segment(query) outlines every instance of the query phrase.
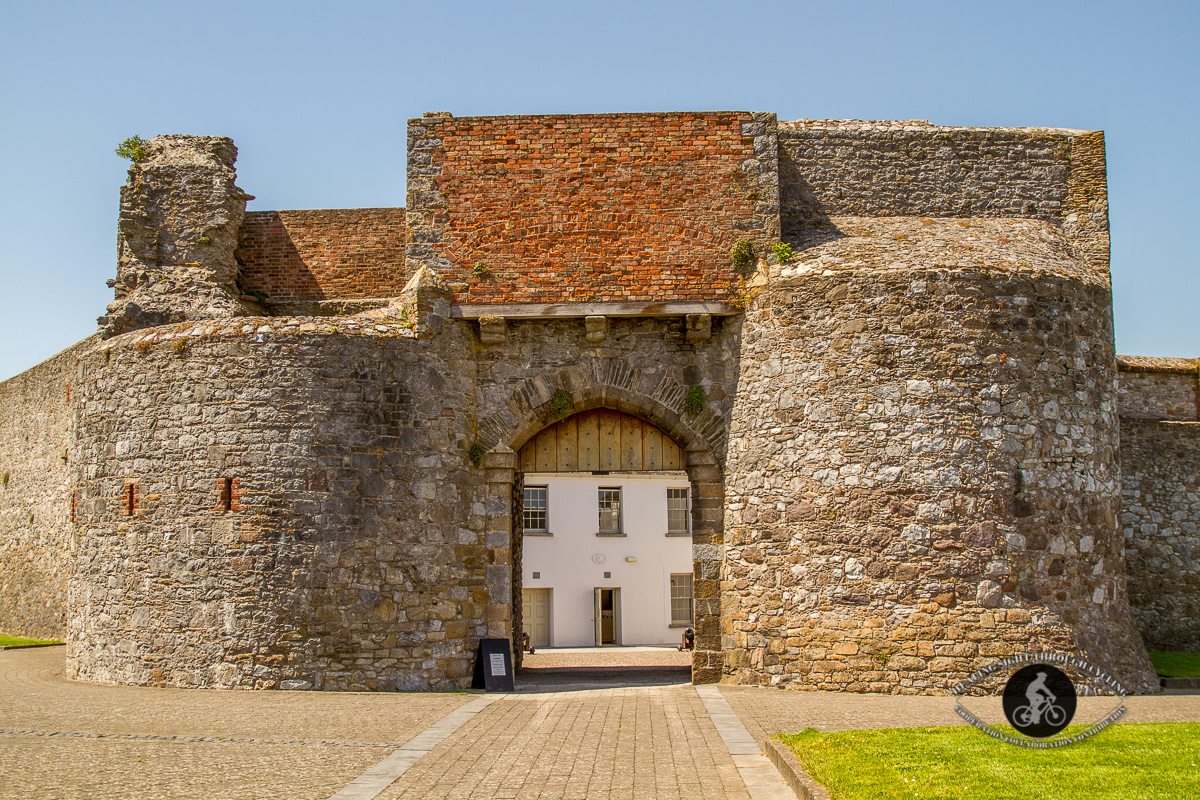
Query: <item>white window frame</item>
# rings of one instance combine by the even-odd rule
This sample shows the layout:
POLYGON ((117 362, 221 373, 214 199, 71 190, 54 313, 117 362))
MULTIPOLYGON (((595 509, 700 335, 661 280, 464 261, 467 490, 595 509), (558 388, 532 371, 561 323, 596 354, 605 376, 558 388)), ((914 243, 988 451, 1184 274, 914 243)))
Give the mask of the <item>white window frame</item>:
POLYGON ((692 627, 694 623, 694 577, 692 573, 671 573, 670 578, 670 627, 692 627), (686 620, 681 616, 677 616, 677 604, 686 601, 687 615, 686 620))
POLYGON ((530 512, 527 507, 523 506, 522 511, 522 530, 524 535, 530 535, 534 536, 543 535, 550 535, 549 522, 548 486, 535 486, 524 486, 524 502, 528 502, 528 493, 532 490, 541 490, 543 493, 543 505, 540 512, 536 511, 531 513, 540 513, 543 518, 545 526, 541 528, 532 528, 528 527, 529 516, 530 512))
POLYGON ((667 536, 690 536, 690 487, 668 487, 667 492, 667 536), (673 498, 672 493, 682 492, 684 504, 683 513, 683 528, 672 528, 671 515, 673 510, 677 511, 681 509, 671 509, 671 501, 681 499, 677 497, 673 498))
POLYGON ((625 536, 623 528, 622 487, 616 486, 599 486, 597 495, 598 503, 598 536, 625 536), (616 529, 606 529, 603 523, 604 515, 612 512, 611 506, 615 498, 616 506, 616 529), (614 493, 607 496, 605 493, 614 493))

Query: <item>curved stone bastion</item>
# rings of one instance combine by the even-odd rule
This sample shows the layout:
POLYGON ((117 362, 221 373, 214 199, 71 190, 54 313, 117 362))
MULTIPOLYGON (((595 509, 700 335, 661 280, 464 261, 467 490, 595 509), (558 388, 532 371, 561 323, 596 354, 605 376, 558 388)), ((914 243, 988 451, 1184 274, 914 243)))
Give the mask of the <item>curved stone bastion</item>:
POLYGON ((1109 279, 1075 257, 1057 228, 1035 220, 833 218, 824 236, 808 242, 794 261, 777 269, 748 314, 743 330, 740 387, 732 418, 726 497, 727 544, 722 615, 728 677, 740 682, 852 691, 944 691, 991 658, 1044 649, 1075 653, 1111 671, 1135 691, 1153 691, 1156 682, 1127 605, 1119 511, 1118 425, 1109 279))

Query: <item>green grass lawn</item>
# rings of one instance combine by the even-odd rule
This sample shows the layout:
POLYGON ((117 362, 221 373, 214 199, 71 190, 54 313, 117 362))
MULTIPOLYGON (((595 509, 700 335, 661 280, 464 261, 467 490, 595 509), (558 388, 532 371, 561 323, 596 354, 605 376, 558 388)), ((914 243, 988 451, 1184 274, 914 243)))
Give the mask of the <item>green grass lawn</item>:
POLYGON ((816 781, 827 787, 835 800, 886 800, 916 798, 946 800, 1171 800, 1200 796, 1200 723, 1116 724, 1081 742, 1052 750, 1035 750, 1000 742, 971 727, 912 728, 820 733, 812 729, 798 734, 781 735, 816 781))
POLYGON ((1200 677, 1200 653, 1190 652, 1172 652, 1152 651, 1148 654, 1159 676, 1171 678, 1191 678, 1200 677))
POLYGON ((6 647, 22 645, 47 644, 58 644, 59 642, 52 641, 0 635, 0 647, 6 647))

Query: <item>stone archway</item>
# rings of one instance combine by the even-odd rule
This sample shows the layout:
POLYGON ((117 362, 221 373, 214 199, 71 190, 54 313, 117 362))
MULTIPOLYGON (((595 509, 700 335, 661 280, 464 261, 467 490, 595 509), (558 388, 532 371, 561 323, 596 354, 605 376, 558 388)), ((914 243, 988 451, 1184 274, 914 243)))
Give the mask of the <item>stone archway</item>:
MULTIPOLYGON (((479 422, 480 434, 492 440, 483 462, 486 483, 487 535, 488 636, 516 639, 520 623, 520 592, 519 537, 517 487, 522 478, 517 452, 541 431, 574 414, 595 409, 611 409, 645 421, 673 441, 683 452, 681 468, 687 473, 692 497, 691 519, 696 648, 693 654, 692 675, 694 683, 719 683, 722 673, 720 575, 723 557, 723 528, 724 484, 721 460, 726 430, 724 420, 710 408, 689 419, 678 412, 687 389, 665 378, 645 390, 635 386, 636 372, 614 359, 608 375, 577 371, 558 376, 561 383, 542 378, 527 380, 514 395, 515 402, 479 422)), ((520 663, 519 647, 514 646, 515 663, 520 663)))

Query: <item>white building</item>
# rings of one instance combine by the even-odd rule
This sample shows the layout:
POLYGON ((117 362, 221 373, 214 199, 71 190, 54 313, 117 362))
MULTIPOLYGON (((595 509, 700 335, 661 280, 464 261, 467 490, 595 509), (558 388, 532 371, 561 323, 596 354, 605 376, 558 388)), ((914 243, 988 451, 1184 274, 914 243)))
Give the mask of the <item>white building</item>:
POLYGON ((523 624, 534 647, 568 647, 614 645, 676 645, 684 629, 693 625, 692 569, 688 478, 683 471, 612 471, 608 472, 531 472, 524 475, 523 624))

